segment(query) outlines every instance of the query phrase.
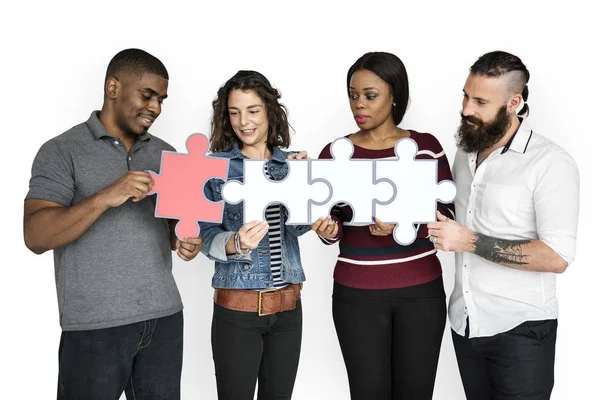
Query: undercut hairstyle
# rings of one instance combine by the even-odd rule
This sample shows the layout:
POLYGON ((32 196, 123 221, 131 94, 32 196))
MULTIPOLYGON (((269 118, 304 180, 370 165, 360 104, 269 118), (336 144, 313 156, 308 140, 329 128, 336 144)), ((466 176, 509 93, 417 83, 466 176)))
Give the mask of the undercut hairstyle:
POLYGON ((246 70, 240 70, 221 87, 212 103, 213 109, 213 115, 211 123, 211 131, 210 150, 213 152, 230 151, 236 142, 241 149, 242 143, 236 135, 231 125, 229 114, 228 101, 229 95, 233 90, 254 91, 260 99, 264 102, 266 110, 268 123, 267 145, 271 151, 274 145, 284 149, 290 146, 290 127, 287 116, 287 108, 279 102, 281 95, 279 91, 273 87, 266 77, 259 72, 246 70))
POLYGON ((529 107, 527 103, 528 95, 528 88, 527 84, 530 77, 530 73, 519 57, 509 53, 501 51, 494 51, 483 55, 471 66, 470 71, 471 74, 490 77, 500 77, 504 78, 506 85, 506 89, 511 96, 518 93, 522 95, 524 104, 518 115, 522 115, 529 114, 529 107))
POLYGON ((352 75, 359 70, 369 70, 375 74, 389 85, 393 98, 395 104, 392 108, 392 113, 394 124, 397 125, 401 122, 407 110, 409 99, 409 84, 406 69, 402 61, 394 54, 383 52, 369 52, 360 57, 349 69, 347 75, 347 91, 349 96, 350 90, 350 83, 352 75))
POLYGON ((167 80, 170 79, 167 70, 162 62, 157 58, 145 51, 138 49, 132 48, 123 50, 116 54, 109 63, 106 74, 105 82, 112 77, 119 79, 119 77, 125 74, 131 74, 140 77, 145 73, 149 73, 157 75, 167 80))

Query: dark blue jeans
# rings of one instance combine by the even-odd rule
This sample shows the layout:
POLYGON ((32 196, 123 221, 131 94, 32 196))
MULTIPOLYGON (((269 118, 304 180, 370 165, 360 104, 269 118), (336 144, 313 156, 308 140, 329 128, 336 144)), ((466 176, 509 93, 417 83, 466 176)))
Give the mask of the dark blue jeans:
POLYGON ((124 390, 128 400, 179 400, 183 349, 183 313, 179 312, 170 316, 112 328, 81 331, 62 331, 59 350, 59 367, 58 400, 118 400, 124 390))
POLYGON ((258 400, 283 400, 291 398, 300 356, 302 328, 302 311, 301 300, 298 300, 294 310, 280 312, 272 315, 260 316, 256 313, 231 310, 215 304, 212 325, 212 346, 219 400, 253 400, 258 378, 258 400))
POLYGON ((461 377, 467 400, 549 400, 554 382, 554 369, 557 319, 537 321, 527 321, 508 331, 490 337, 468 338, 468 325, 465 338, 452 331, 452 336, 461 377))

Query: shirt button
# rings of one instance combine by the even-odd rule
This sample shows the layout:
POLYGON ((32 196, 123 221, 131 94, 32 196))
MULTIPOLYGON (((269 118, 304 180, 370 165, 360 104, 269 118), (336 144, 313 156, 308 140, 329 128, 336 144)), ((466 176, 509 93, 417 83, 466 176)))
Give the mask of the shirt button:
POLYGON ((132 159, 130 156, 129 158, 128 158, 130 162, 132 159))
POLYGON ((114 141, 114 144, 117 145, 120 143, 118 141, 114 141))

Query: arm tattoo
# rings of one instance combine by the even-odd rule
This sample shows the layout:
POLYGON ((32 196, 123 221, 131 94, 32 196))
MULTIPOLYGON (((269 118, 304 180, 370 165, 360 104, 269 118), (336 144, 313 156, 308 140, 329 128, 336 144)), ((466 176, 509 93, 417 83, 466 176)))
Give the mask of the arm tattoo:
POLYGON ((479 233, 475 233, 474 249, 473 253, 487 260, 495 263, 502 264, 516 268, 520 266, 528 264, 527 259, 529 255, 523 253, 523 246, 531 242, 528 240, 509 240, 496 238, 484 235, 479 233))

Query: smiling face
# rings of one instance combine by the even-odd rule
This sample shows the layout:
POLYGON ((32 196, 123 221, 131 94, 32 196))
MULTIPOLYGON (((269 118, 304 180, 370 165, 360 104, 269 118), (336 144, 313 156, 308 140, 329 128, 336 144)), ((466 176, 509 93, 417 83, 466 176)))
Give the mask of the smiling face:
POLYGON ((264 102, 257 94, 254 90, 245 90, 235 89, 230 92, 228 98, 228 107, 230 123, 235 134, 242 143, 242 149, 247 146, 254 147, 259 147, 266 146, 269 127, 267 110, 264 102))
POLYGON ((120 80, 113 78, 109 79, 107 86, 107 90, 114 92, 114 122, 113 126, 120 132, 115 136, 125 137, 145 134, 162 111, 162 103, 167 97, 168 80, 151 73, 145 73, 141 76, 137 76, 133 74, 129 74, 122 76, 120 80))
POLYGON ((363 69, 355 71, 350 80, 349 91, 349 100, 351 109, 355 120, 360 129, 364 131, 374 129, 386 123, 393 122, 392 109, 393 100, 394 101, 390 86, 376 74, 368 70, 363 69))

